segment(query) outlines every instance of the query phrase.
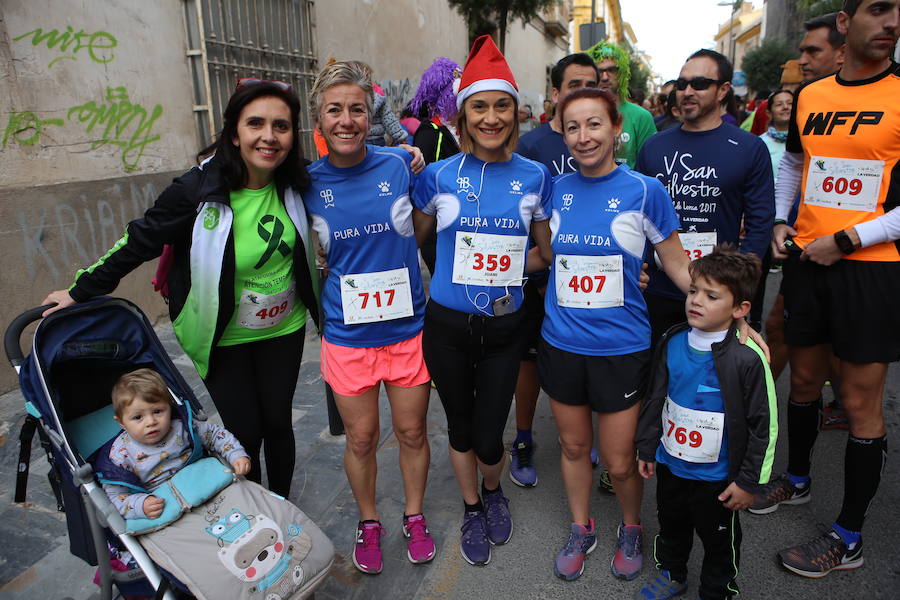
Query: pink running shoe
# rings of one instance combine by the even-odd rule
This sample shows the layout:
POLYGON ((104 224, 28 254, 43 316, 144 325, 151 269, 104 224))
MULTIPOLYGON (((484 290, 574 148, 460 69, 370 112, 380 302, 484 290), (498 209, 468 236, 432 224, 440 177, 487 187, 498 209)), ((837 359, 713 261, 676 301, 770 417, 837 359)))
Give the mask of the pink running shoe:
POLYGON ((410 562, 417 564, 430 562, 434 558, 435 552, 435 545, 432 537, 429 532, 424 516, 421 513, 403 517, 403 531, 404 535, 407 539, 407 546, 408 550, 407 555, 410 562))
POLYGON ((380 544, 380 538, 384 533, 384 529, 379 521, 360 521, 358 524, 356 542, 353 553, 353 562, 357 569, 366 574, 377 574, 381 572, 383 567, 383 562, 380 544))

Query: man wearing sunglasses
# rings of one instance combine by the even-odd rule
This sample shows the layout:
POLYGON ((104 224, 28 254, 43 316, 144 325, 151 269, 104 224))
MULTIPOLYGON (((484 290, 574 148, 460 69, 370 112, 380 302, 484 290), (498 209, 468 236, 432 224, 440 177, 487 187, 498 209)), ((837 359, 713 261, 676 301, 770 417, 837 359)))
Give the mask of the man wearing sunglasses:
POLYGON ((820 396, 832 351, 839 360, 840 392, 850 427, 844 459, 844 490, 841 511, 829 529, 807 542, 778 552, 783 567, 806 577, 821 577, 834 570, 854 569, 863 566, 861 528, 879 485, 888 454, 882 403, 889 363, 900 360, 900 314, 895 306, 900 295, 900 137, 900 66, 890 58, 900 35, 900 0, 845 0, 836 25, 846 37, 845 58, 838 72, 812 81, 797 91, 777 186, 777 211, 772 246, 774 256, 785 258, 783 288, 786 313, 785 336, 791 363, 791 393, 788 408, 788 466, 786 474, 777 478, 754 500, 755 512, 772 512, 781 504, 803 504, 811 500, 810 457, 818 433, 820 396), (797 191, 802 194, 797 220, 792 227, 785 222, 797 191))
MULTIPOLYGON (((720 106, 731 89, 732 65, 722 54, 711 50, 699 50, 689 57, 675 83, 676 105, 681 112, 682 124, 659 133, 646 142, 639 155, 636 170, 659 179, 667 188, 681 222, 680 239, 691 260, 706 255, 719 243, 732 243, 743 252, 754 253, 762 259, 769 244, 774 213, 774 188, 771 161, 765 145, 758 137, 722 121, 720 106)), ((684 320, 684 296, 650 257, 650 282, 645 294, 652 329, 653 343, 671 326, 684 320)))

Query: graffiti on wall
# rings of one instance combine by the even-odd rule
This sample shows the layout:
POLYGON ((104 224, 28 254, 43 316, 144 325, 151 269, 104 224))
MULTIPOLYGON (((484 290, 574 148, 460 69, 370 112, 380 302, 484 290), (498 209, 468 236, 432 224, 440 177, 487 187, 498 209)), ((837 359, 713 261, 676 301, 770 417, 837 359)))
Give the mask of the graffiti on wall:
POLYGON ((90 265, 120 238, 128 222, 141 215, 152 205, 159 193, 157 186, 150 182, 139 185, 134 183, 127 186, 116 184, 106 187, 97 195, 104 199, 89 204, 86 194, 81 196, 81 206, 77 208, 67 203, 60 203, 36 211, 18 210, 16 216, 16 223, 22 234, 22 246, 23 262, 28 277, 34 280, 43 269, 55 280, 65 275, 72 265, 90 265), (44 243, 49 240, 57 240, 51 249, 44 243))
POLYGON ((111 62, 116 56, 111 52, 119 43, 112 34, 102 31, 86 33, 82 28, 76 33, 71 26, 67 26, 65 31, 61 32, 57 28, 45 32, 41 27, 12 38, 13 41, 19 41, 30 37, 32 46, 46 45, 48 49, 57 51, 60 55, 52 59, 48 65, 48 69, 58 62, 64 60, 77 60, 79 51, 86 50, 86 54, 93 62, 104 64, 111 62))
POLYGON ((162 106, 157 104, 148 112, 143 106, 131 102, 128 98, 128 93, 125 87, 107 88, 105 100, 108 104, 99 104, 92 100, 70 109, 67 113, 67 119, 76 120, 84 125, 86 133, 94 133, 95 126, 100 125, 96 132, 100 137, 92 141, 91 148, 97 148, 107 144, 121 147, 121 159, 126 171, 134 170, 147 145, 159 139, 160 134, 152 135, 152 127, 163 112, 162 106))
MULTIPOLYGON (((106 146, 118 147, 123 169, 127 172, 137 169, 148 145, 160 139, 160 135, 153 132, 153 127, 164 112, 161 103, 148 108, 131 100, 126 86, 105 87, 105 93, 101 101, 91 99, 70 107, 66 112, 66 119, 55 117, 45 117, 32 110, 12 111, 3 130, 0 151, 13 144, 21 146, 32 146, 40 142, 48 127, 79 126, 90 138, 83 140, 92 150, 106 146)), ((12 38, 13 41, 30 42, 32 46, 42 46, 59 54, 49 62, 48 69, 61 60, 75 60, 80 56, 86 56, 91 61, 105 66, 116 58, 112 50, 118 46, 117 38, 104 30, 88 33, 81 29, 76 32, 70 25, 65 30, 37 28, 12 38)), ((106 69, 101 76, 107 78, 106 69)))
POLYGON ((415 93, 417 86, 409 78, 398 80, 383 80, 380 84, 392 109, 399 115, 406 105, 412 98, 415 93))
MULTIPOLYGON (((94 136, 89 141, 91 150, 107 145, 121 147, 120 156, 125 171, 132 171, 138 167, 138 163, 148 145, 160 139, 160 134, 153 134, 153 127, 163 112, 162 106, 158 103, 149 110, 129 100, 127 89, 123 86, 107 88, 103 103, 92 100, 68 109, 66 115, 67 121, 81 124, 85 132, 94 136)), ((47 126, 65 126, 65 120, 57 118, 41 119, 32 111, 12 112, 3 132, 1 149, 12 143, 29 146, 39 142, 47 126)))

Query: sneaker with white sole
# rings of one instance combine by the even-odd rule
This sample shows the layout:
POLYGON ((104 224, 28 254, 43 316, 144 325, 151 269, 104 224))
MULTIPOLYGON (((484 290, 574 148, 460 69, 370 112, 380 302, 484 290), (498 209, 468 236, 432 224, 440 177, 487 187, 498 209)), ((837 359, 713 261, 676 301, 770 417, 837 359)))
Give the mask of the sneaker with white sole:
POLYGON ((774 478, 764 486, 762 491, 754 496, 752 504, 747 510, 751 513, 760 515, 772 513, 781 505, 795 505, 804 504, 810 501, 811 480, 802 488, 798 488, 791 483, 789 476, 785 473, 774 478))
POLYGON ((381 572, 383 567, 383 559, 380 544, 381 537, 384 533, 384 529, 379 521, 359 521, 357 529, 356 542, 353 553, 353 562, 357 569, 366 574, 377 574, 381 572))
POLYGON ((504 496, 501 488, 499 486, 498 489, 492 492, 483 492, 482 497, 487 528, 488 537, 492 545, 501 545, 507 543, 511 537, 513 529, 513 524, 510 512, 508 507, 509 499, 504 496))
POLYGON ((461 528, 462 534, 460 544, 461 555, 469 564, 480 566, 488 564, 491 558, 491 543, 487 535, 487 525, 484 512, 480 510, 467 511, 464 516, 464 521, 461 528))
POLYGON ((611 562, 611 570, 614 576, 621 579, 632 580, 640 573, 643 565, 642 549, 643 545, 643 529, 641 525, 627 525, 620 523, 617 530, 617 547, 611 562))
POLYGON ((557 555, 554 566, 554 571, 557 577, 569 581, 577 579, 584 572, 584 564, 586 556, 596 548, 596 536, 593 518, 590 519, 589 528, 579 523, 572 523, 569 538, 563 548, 557 555))
POLYGON ((420 513, 403 517, 403 531, 404 535, 407 539, 407 554, 409 561, 415 564, 420 564, 429 562, 434 558, 435 552, 435 545, 432 537, 428 529, 424 516, 420 513))
POLYGON ((853 549, 849 549, 841 536, 833 530, 820 525, 821 531, 819 536, 805 543, 782 550, 777 554, 782 565, 787 569, 799 575, 812 578, 818 578, 823 577, 834 570, 848 570, 863 567, 864 561, 862 554, 862 539, 855 543, 853 549))
POLYGON ((514 444, 511 451, 511 462, 509 472, 510 479, 517 485, 523 487, 532 487, 536 486, 538 479, 535 467, 533 463, 534 444, 521 441, 514 444))

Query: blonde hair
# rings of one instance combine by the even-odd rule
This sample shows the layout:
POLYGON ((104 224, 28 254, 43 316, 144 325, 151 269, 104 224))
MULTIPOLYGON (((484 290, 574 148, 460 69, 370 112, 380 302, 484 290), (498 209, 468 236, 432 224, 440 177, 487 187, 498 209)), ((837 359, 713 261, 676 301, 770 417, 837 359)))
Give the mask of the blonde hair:
MULTIPOLYGON (((465 107, 472 97, 468 97, 464 102, 456 116, 455 121, 455 126, 459 135, 459 147, 462 152, 468 154, 473 154, 475 149, 473 141, 469 135, 467 129, 467 120, 465 116, 465 107)), ((510 95, 513 101, 513 112, 514 116, 512 128, 504 145, 507 155, 511 155, 514 152, 518 145, 520 135, 518 117, 517 119, 518 102, 514 96, 510 95)))
POLYGON ((160 375, 154 370, 147 368, 141 368, 121 376, 112 388, 111 396, 115 416, 121 418, 123 411, 133 403, 134 399, 139 397, 146 402, 152 404, 169 402, 169 392, 166 384, 160 375))
POLYGON ((337 85, 350 84, 358 86, 365 93, 368 116, 371 116, 374 108, 374 88, 372 79, 373 73, 371 67, 364 62, 352 60, 353 61, 336 61, 328 63, 316 76, 310 94, 310 105, 314 115, 318 119, 322 105, 323 96, 325 91, 337 85))

